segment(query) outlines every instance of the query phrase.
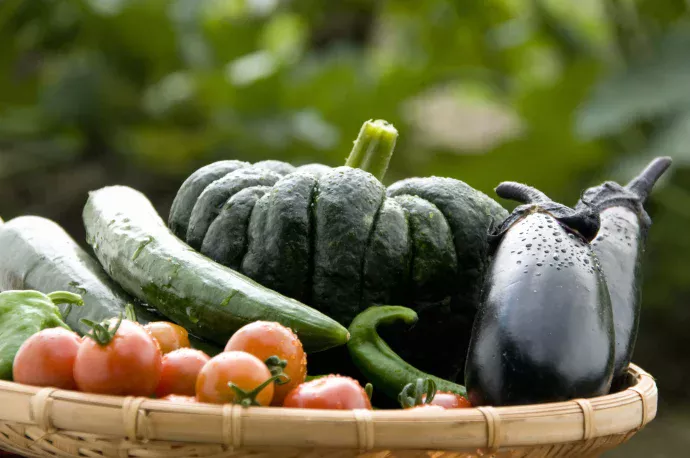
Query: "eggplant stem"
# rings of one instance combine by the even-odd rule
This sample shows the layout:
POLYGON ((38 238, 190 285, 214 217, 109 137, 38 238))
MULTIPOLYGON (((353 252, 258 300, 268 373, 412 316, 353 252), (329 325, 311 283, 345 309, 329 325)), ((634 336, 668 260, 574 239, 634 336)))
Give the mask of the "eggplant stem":
POLYGON ((636 177, 629 182, 626 186, 627 189, 638 196, 642 203, 646 201, 654 185, 670 166, 672 162, 671 157, 657 157, 649 163, 645 169, 636 177))
POLYGON ((552 200, 544 193, 532 187, 519 183, 510 181, 506 181, 499 184, 495 189, 497 195, 502 198, 516 201, 525 204, 531 204, 552 202, 552 200))

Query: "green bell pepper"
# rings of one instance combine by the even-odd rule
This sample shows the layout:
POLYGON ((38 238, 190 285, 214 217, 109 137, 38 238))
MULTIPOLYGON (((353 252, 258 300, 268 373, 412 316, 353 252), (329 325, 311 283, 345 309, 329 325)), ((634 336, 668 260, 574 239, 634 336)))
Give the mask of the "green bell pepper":
POLYGON ((23 343, 34 334, 43 329, 57 327, 62 327, 66 329, 70 329, 64 321, 59 309, 56 304, 82 305, 83 301, 79 295, 67 292, 54 292, 46 295, 37 291, 19 291, 13 290, 0 292, 0 380, 12 380, 12 367, 15 356, 23 343))

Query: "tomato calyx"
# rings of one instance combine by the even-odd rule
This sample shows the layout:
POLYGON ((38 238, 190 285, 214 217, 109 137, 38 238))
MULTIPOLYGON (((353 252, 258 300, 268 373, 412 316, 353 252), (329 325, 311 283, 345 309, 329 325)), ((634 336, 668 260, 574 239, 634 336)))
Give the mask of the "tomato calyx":
POLYGON ((121 325, 123 318, 122 313, 120 313, 117 321, 113 327, 110 326, 111 320, 106 320, 100 323, 97 323, 87 319, 81 319, 81 322, 91 328, 92 332, 85 335, 92 339, 101 346, 107 346, 112 341, 121 325))
POLYGON ((256 399, 257 395, 265 388, 271 384, 282 378, 284 383, 288 383, 290 381, 290 377, 281 372, 280 374, 273 375, 264 382, 250 391, 244 390, 233 383, 229 381, 228 386, 235 392, 236 398, 233 404, 238 404, 244 407, 255 406, 262 406, 256 399))
POLYGON ((284 372, 284 370, 287 366, 287 360, 283 359, 280 359, 277 355, 273 355, 265 360, 264 362, 268 368, 274 380, 277 385, 283 385, 289 383, 291 379, 284 372))
POLYGON ((427 379, 418 378, 415 382, 406 384, 398 397, 398 400, 402 408, 404 409, 431 404, 436 393, 436 384, 432 379, 426 378, 427 379))
POLYGON ((370 401, 372 400, 373 392, 373 386, 371 383, 367 383, 364 388, 366 394, 370 401))

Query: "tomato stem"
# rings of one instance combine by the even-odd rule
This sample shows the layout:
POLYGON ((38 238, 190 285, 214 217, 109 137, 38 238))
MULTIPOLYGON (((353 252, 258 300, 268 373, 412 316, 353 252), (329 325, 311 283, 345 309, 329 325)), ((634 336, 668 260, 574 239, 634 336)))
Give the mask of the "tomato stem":
POLYGON ((364 388, 367 395, 370 401, 372 400, 373 392, 373 386, 371 383, 367 383, 364 388))
POLYGON ((427 378, 426 379, 418 378, 415 382, 406 384, 398 397, 398 400, 402 408, 404 409, 431 403, 437 392, 434 380, 427 378))
POLYGON ((282 384, 290 382, 290 377, 281 372, 280 374, 273 375, 261 384, 250 391, 246 391, 229 381, 228 386, 236 393, 236 398, 233 404, 238 404, 244 407, 255 406, 262 406, 256 399, 259 393, 269 385, 281 378, 285 379, 282 384))
POLYGON ((115 336, 123 320, 123 316, 120 312, 118 320, 113 328, 110 327, 110 320, 106 320, 100 323, 97 323, 87 319, 81 319, 81 322, 91 328, 93 331, 85 336, 91 338, 101 346, 105 346, 109 344, 115 336))
POLYGON ((137 317, 134 308, 133 304, 129 303, 125 305, 125 318, 130 321, 135 322, 137 321, 137 317))

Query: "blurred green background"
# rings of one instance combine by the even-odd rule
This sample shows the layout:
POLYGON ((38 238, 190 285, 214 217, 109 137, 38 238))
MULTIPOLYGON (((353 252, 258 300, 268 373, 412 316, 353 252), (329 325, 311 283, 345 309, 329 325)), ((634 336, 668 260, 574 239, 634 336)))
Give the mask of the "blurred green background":
POLYGON ((425 1, 137 0, 1 0, 0 5, 0 214, 5 220, 21 214, 38 214, 59 221, 77 240, 84 240, 80 214, 88 191, 107 184, 127 184, 147 193, 165 218, 177 187, 196 168, 222 157, 255 161, 272 158, 296 163, 317 162, 342 165, 363 120, 381 117, 395 124, 401 134, 386 181, 431 174, 459 178, 491 195, 496 184, 507 179, 531 183, 565 204, 575 204, 582 190, 605 179, 628 180, 652 157, 661 154, 674 157, 673 171, 658 185, 648 206, 654 221, 647 252, 641 332, 634 360, 656 376, 661 393, 659 416, 646 430, 609 456, 681 457, 690 447, 689 345, 690 237, 686 237, 690 211, 690 2, 682 0, 501 0, 425 1))

